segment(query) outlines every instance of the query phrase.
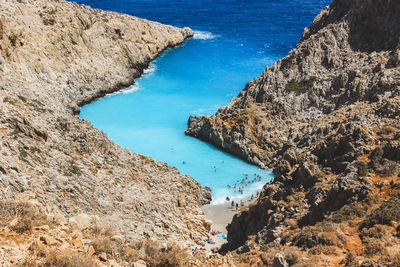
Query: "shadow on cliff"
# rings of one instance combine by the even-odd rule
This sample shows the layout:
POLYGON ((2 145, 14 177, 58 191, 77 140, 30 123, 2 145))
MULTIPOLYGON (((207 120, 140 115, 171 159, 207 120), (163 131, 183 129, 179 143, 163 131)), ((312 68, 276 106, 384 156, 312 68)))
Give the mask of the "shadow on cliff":
POLYGON ((313 34, 330 24, 340 23, 342 20, 346 21, 349 28, 349 43, 352 50, 363 52, 373 52, 388 51, 394 49, 399 44, 400 22, 400 1, 396 0, 356 0, 352 1, 344 0, 333 0, 330 6, 331 11, 324 14, 320 20, 314 22, 308 34, 301 39, 309 38, 309 34, 313 34))

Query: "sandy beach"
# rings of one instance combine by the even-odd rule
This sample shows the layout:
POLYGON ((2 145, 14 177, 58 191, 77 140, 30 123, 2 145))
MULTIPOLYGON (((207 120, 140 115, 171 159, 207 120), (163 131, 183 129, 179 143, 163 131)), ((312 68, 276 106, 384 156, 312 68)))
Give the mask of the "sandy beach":
POLYGON ((226 227, 231 221, 233 217, 238 211, 234 210, 236 209, 231 209, 230 204, 227 202, 226 204, 214 205, 206 205, 202 207, 208 220, 212 221, 212 225, 211 229, 225 234, 227 233, 226 228, 226 227))
POLYGON ((202 248, 200 253, 204 253, 207 255, 213 254, 212 250, 216 248, 219 249, 223 244, 227 242, 226 236, 227 234, 226 226, 230 223, 233 217, 238 211, 230 208, 230 203, 226 202, 228 203, 217 205, 206 205, 202 207, 205 213, 207 219, 212 222, 211 229, 208 238, 204 240, 204 244, 198 248, 202 248), (221 238, 221 234, 225 235, 225 238, 221 238))

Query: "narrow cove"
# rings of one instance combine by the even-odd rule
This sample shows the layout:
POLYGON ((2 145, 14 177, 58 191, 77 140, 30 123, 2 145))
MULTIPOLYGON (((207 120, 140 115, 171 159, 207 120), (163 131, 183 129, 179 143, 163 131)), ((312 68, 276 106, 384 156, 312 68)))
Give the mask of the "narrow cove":
POLYGON ((206 32, 195 32, 195 36, 185 42, 182 46, 166 51, 150 65, 141 78, 137 79, 134 85, 119 92, 107 96, 82 108, 81 117, 91 121, 95 127, 107 133, 110 139, 134 152, 143 154, 177 167, 182 173, 190 175, 203 185, 211 188, 213 197, 212 204, 221 204, 225 202, 227 197, 237 202, 248 199, 269 180, 273 177, 272 173, 249 164, 206 143, 184 134, 187 124, 187 120, 190 115, 211 115, 216 112, 217 107, 227 104, 232 97, 241 89, 233 84, 240 84, 244 81, 239 77, 218 81, 218 77, 226 77, 226 72, 232 71, 237 66, 231 66, 232 70, 210 68, 206 62, 199 64, 199 55, 195 53, 215 41, 218 37, 206 32), (198 67, 203 68, 202 72, 198 72, 198 67), (243 189, 243 193, 239 192, 239 187, 243 189))
POLYGON ((114 1, 77 1, 98 8, 122 12, 177 26, 188 26, 195 30, 195 36, 179 47, 166 51, 152 63, 143 76, 130 87, 85 106, 81 110, 81 117, 91 121, 94 126, 108 134, 110 139, 134 152, 141 153, 167 163, 178 168, 182 173, 190 175, 204 186, 212 188, 213 204, 225 203, 226 196, 236 201, 246 200, 273 177, 272 173, 254 166, 221 151, 206 143, 185 135, 187 121, 190 115, 213 115, 219 107, 226 105, 247 83, 262 72, 264 68, 283 56, 294 46, 300 37, 304 27, 309 26, 313 18, 329 1, 319 1, 311 0, 302 2, 292 1, 254 1, 250 2, 232 1, 219 2, 213 1, 168 1, 160 5, 155 1, 114 1), (243 187, 243 194, 237 190, 243 187))

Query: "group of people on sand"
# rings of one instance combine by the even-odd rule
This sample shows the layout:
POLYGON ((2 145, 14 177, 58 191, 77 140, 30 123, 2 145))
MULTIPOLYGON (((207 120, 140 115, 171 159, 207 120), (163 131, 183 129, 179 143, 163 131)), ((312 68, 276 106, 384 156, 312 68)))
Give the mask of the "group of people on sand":
MULTIPOLYGON (((205 254, 207 251, 205 247, 206 243, 208 244, 215 245, 216 243, 209 236, 208 238, 203 240, 205 242, 203 243, 202 243, 200 247, 196 247, 192 249, 192 254, 193 256, 200 255, 205 255, 205 254)), ((218 236, 221 238, 222 238, 226 239, 226 235, 224 235, 219 231, 212 230, 210 233, 211 236, 218 236)), ((221 249, 217 246, 215 246, 210 249, 211 254, 212 253, 219 253, 217 252, 221 249)))
MULTIPOLYGON (((236 202, 232 200, 231 203, 231 209, 235 209, 235 207, 237 211, 239 207, 239 203, 236 202)), ((243 201, 240 201, 240 207, 243 207, 245 205, 243 201)), ((228 201, 229 203, 230 199, 227 195, 226 200, 227 201, 228 201)))
MULTIPOLYGON (((232 202, 229 196, 227 196, 225 200, 229 202, 231 201, 231 209, 235 209, 235 207, 237 211, 239 207, 240 204, 240 208, 241 208, 246 205, 245 204, 242 199, 239 204, 237 201, 236 203, 233 199, 232 202)), ((249 201, 253 201, 254 199, 254 195, 252 194, 249 200, 249 201)), ((257 190, 256 195, 257 198, 259 196, 259 192, 257 190)))

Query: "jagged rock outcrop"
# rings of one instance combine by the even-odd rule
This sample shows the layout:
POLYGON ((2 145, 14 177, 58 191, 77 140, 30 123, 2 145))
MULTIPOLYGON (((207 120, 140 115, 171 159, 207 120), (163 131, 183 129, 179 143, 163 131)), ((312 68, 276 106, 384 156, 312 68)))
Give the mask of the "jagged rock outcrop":
POLYGON ((142 155, 132 153, 109 140, 106 134, 96 129, 87 121, 78 119, 79 106, 130 84, 140 75, 149 62, 165 49, 178 45, 193 34, 189 28, 181 29, 117 13, 98 10, 67 1, 23 0, 1 1, 0 8, 0 177, 0 200, 11 201, 21 192, 28 193, 42 204, 50 217, 60 213, 67 218, 82 214, 95 215, 106 225, 113 228, 129 240, 141 240, 150 239, 188 244, 200 241, 209 226, 198 204, 202 195, 202 187, 193 178, 179 173, 177 169, 142 155))
POLYGON ((382 201, 391 197, 376 193, 382 182, 393 185, 398 184, 399 165, 398 150, 398 139, 400 132, 400 14, 400 2, 392 0, 379 1, 359 0, 352 1, 334 0, 331 5, 325 8, 316 18, 310 28, 305 30, 296 48, 286 57, 264 70, 262 74, 247 85, 227 106, 220 108, 214 116, 190 117, 186 133, 203 140, 261 167, 273 167, 276 177, 272 182, 265 185, 257 201, 235 217, 228 227, 228 244, 224 249, 229 250, 241 247, 239 251, 248 251, 249 239, 261 244, 273 243, 293 246, 294 240, 286 237, 288 229, 300 229, 324 221, 335 212, 346 206, 356 203, 371 203, 372 194, 382 201))

